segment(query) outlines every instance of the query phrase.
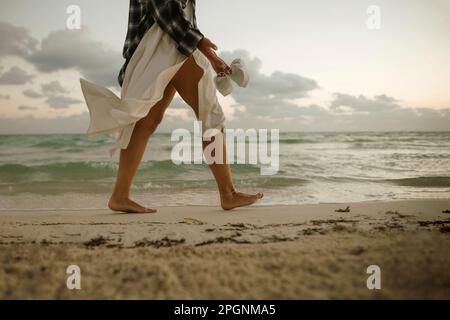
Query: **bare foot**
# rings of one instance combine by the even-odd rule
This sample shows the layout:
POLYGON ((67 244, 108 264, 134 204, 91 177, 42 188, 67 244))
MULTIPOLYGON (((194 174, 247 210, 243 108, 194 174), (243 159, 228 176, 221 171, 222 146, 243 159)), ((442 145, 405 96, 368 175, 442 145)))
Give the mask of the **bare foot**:
POLYGON ((109 200, 108 207, 113 211, 127 213, 134 213, 145 214, 158 212, 156 210, 144 207, 133 201, 129 199, 116 199, 112 198, 109 200))
POLYGON ((233 193, 226 194, 222 194, 221 197, 221 205, 224 210, 231 210, 239 207, 243 207, 251 205, 255 203, 259 200, 263 198, 263 194, 259 193, 255 195, 246 194, 238 192, 231 192, 233 193))

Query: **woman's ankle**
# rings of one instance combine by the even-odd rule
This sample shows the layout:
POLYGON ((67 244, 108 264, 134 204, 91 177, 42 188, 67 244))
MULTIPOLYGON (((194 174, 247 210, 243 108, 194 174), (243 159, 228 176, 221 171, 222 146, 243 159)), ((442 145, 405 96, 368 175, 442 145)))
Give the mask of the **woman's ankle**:
POLYGON ((236 192, 235 188, 232 186, 229 187, 219 188, 219 192, 221 196, 231 195, 232 194, 236 192))
POLYGON ((110 198, 110 202, 111 200, 116 201, 124 201, 130 199, 130 198, 129 194, 125 193, 122 193, 114 192, 113 193, 110 198))

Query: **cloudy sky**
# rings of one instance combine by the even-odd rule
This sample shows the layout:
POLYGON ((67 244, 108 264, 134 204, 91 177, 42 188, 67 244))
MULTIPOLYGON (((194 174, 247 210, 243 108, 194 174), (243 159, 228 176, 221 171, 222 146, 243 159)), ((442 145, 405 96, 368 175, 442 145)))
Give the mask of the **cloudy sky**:
MULTIPOLYGON (((236 89, 232 96, 221 99, 230 127, 278 128, 285 131, 420 130, 450 130, 450 16, 450 0, 318 0, 314 1, 294 0, 263 1, 258 0, 197 0, 199 28, 219 46, 222 57, 229 62, 236 57, 245 58, 251 77, 251 86, 246 89, 236 89), (375 4, 381 11, 381 28, 373 30, 366 25, 369 18, 367 8, 375 4)), ((128 12, 128 0, 1 0, 0 8, 0 133, 85 132, 90 119, 79 87, 79 76, 117 90, 116 76, 122 64, 121 51, 126 32, 128 12), (82 30, 66 29, 67 9, 71 4, 81 7, 82 30)), ((161 131, 190 125, 193 113, 177 98, 168 112, 161 131)))

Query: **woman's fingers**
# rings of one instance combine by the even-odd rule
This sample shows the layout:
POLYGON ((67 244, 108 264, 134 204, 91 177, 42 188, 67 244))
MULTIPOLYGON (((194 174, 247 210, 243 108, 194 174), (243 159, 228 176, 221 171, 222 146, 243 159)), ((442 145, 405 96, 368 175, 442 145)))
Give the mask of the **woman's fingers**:
POLYGON ((228 75, 231 75, 231 70, 225 63, 223 66, 222 64, 221 71, 222 72, 228 75))
POLYGON ((205 42, 203 44, 203 48, 207 48, 206 49, 202 51, 210 61, 213 67, 217 74, 221 74, 222 73, 226 75, 230 75, 231 73, 231 68, 217 55, 216 50, 219 50, 218 49, 217 45, 213 43, 210 39, 206 38, 205 38, 201 41, 205 42))
POLYGON ((231 73, 231 68, 224 62, 222 62, 221 71, 222 72, 228 75, 232 74, 231 73))
POLYGON ((218 74, 223 73, 230 75, 231 73, 231 69, 221 58, 216 55, 214 55, 211 60, 213 67, 218 74))
POLYGON ((220 75, 220 74, 229 75, 231 74, 231 69, 222 61, 216 61, 218 60, 214 61, 213 66, 216 72, 216 73, 220 75))

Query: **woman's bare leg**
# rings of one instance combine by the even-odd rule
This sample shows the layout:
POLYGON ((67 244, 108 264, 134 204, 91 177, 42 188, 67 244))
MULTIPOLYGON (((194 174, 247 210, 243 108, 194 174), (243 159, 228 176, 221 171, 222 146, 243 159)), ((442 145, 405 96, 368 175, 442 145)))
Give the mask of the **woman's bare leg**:
MULTIPOLYGON (((221 205, 224 210, 230 210, 239 207, 251 205, 263 197, 261 193, 254 195, 250 195, 236 192, 234 188, 230 166, 227 162, 226 151, 226 144, 223 142, 223 154, 224 158, 222 162, 224 164, 213 164, 209 166, 215 178, 221 197, 221 205)), ((203 75, 203 69, 197 65, 193 57, 190 57, 178 72, 172 80, 172 84, 183 99, 194 111, 198 119, 199 111, 198 84, 203 75)), ((202 148, 206 148, 211 142, 205 141, 202 148)), ((223 132, 221 132, 222 139, 225 139, 223 132)))
POLYGON ((115 188, 108 205, 111 210, 116 211, 130 213, 152 213, 157 211, 142 206, 130 199, 130 191, 133 179, 137 171, 143 157, 149 138, 156 130, 163 118, 165 112, 172 100, 176 91, 172 85, 169 85, 165 91, 163 99, 152 108, 147 116, 136 123, 130 142, 127 149, 121 151, 119 168, 115 188))

